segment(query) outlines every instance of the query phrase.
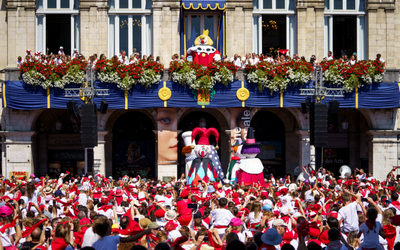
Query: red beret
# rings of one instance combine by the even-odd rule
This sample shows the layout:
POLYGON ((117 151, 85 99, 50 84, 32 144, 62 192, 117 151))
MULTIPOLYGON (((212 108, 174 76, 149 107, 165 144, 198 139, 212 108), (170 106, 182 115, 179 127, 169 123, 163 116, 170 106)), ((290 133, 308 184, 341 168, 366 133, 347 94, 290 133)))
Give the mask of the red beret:
POLYGON ((189 190, 188 189, 184 189, 184 191, 183 189, 180 195, 182 198, 187 198, 189 194, 189 190))
POLYGON ((319 237, 320 235, 320 230, 316 228, 312 227, 310 227, 309 230, 309 235, 312 237, 319 237))
POLYGON ((166 212, 162 209, 159 209, 155 211, 154 214, 157 218, 159 218, 164 217, 165 213, 166 212))

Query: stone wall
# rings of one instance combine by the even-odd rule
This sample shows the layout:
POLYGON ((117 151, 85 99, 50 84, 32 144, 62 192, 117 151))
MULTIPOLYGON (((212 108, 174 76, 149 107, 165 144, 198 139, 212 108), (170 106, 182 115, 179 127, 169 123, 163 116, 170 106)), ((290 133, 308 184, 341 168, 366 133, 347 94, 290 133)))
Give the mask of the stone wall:
POLYGON ((84 0, 80 0, 80 16, 81 26, 80 35, 81 53, 88 57, 90 55, 97 53, 99 57, 102 52, 107 55, 108 47, 108 0, 94 0, 90 1, 84 0))
POLYGON ((156 56, 160 56, 161 62, 167 65, 170 61, 172 55, 176 53, 179 55, 180 53, 180 20, 179 22, 180 14, 180 1, 172 0, 154 0, 153 3, 153 54, 156 56))
POLYGON ((324 57, 324 1, 319 0, 317 1, 310 1, 306 0, 304 1, 297 1, 297 33, 298 54, 310 59, 311 55, 315 55, 318 61, 324 57))

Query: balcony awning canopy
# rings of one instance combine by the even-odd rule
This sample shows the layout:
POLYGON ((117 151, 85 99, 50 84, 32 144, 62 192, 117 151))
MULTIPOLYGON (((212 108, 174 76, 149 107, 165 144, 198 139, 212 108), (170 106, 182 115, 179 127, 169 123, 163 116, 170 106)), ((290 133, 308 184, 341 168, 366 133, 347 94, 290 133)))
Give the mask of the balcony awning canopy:
POLYGON ((182 8, 186 10, 200 10, 198 9, 205 10, 224 10, 225 8, 225 0, 182 0, 182 8))

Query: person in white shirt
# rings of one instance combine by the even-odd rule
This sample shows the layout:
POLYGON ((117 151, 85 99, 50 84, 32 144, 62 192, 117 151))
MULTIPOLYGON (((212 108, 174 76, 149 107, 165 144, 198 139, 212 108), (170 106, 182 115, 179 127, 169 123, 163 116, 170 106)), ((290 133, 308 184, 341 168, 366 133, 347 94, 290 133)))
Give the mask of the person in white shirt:
POLYGON ((240 68, 242 67, 242 64, 240 56, 239 56, 236 54, 235 53, 233 58, 231 58, 231 62, 236 66, 240 68))
POLYGON ((361 201, 361 197, 348 192, 344 192, 342 195, 342 199, 344 203, 344 206, 339 210, 338 215, 339 224, 341 224, 341 229, 343 233, 357 232, 359 231, 358 212, 359 211, 364 211, 365 209, 362 204, 361 201), (351 199, 352 195, 356 197, 356 201, 352 202, 351 199))
POLYGON ((59 48, 58 55, 64 55, 65 54, 63 48, 63 46, 60 46, 59 48))
POLYGON ((217 229, 220 236, 221 238, 225 233, 225 231, 229 225, 230 222, 233 217, 234 219, 234 215, 227 209, 226 208, 228 201, 226 198, 220 198, 218 202, 218 208, 213 210, 210 212, 211 220, 213 227, 217 229))
POLYGON ((332 51, 328 51, 328 56, 327 60, 330 61, 334 59, 333 56, 333 55, 332 51))

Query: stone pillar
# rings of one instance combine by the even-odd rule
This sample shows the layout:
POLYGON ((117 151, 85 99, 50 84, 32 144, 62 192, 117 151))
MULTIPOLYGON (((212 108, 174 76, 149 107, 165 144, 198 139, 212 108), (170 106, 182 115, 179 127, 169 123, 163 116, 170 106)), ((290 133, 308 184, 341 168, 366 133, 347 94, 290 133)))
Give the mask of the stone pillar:
POLYGON ((160 56, 162 62, 167 68, 168 66, 172 55, 176 53, 180 55, 180 1, 174 0, 153 0, 153 54, 156 56, 160 56))
POLYGON ((300 167, 308 164, 311 162, 310 147, 310 140, 309 131, 307 130, 299 130, 297 131, 299 142, 299 158, 298 164, 300 167))
POLYGON ((7 20, 7 29, 0 29, 0 34, 4 34, 6 31, 6 36, 2 36, 2 40, 7 42, 7 47, 0 46, 1 58, 7 58, 7 65, 3 65, 5 59, 0 59, 0 69, 5 68, 2 66, 16 67, 16 60, 19 55, 23 57, 26 53, 26 50, 30 49, 34 54, 35 48, 35 44, 36 38, 35 34, 36 26, 35 12, 36 8, 36 0, 9 0, 2 3, 6 2, 6 9, 7 11, 6 18, 1 20, 7 20))
POLYGON ((318 61, 322 59, 324 55, 324 1, 319 0, 315 1, 306 0, 304 1, 297 1, 297 33, 298 55, 304 56, 308 59, 312 55, 316 55, 318 61))
POLYGON ((376 54, 380 53, 385 61, 388 67, 399 67, 400 59, 396 56, 400 51, 400 49, 397 42, 399 37, 398 33, 400 28, 400 22, 397 17, 399 13, 395 6, 395 1, 373 1, 371 0, 367 2, 368 30, 368 55, 370 59, 375 59, 376 54))
POLYGON ((87 57, 95 53, 99 56, 102 52, 107 55, 108 47, 108 0, 80 0, 80 37, 81 53, 87 57))
POLYGON ((34 173, 32 151, 32 135, 35 133, 32 131, 21 132, 15 131, 10 132, 6 132, 5 135, 4 150, 5 148, 5 156, 4 163, 2 171, 2 175, 9 177, 9 173, 13 171, 22 171, 32 173, 34 173))
POLYGON ((235 53, 243 56, 247 53, 251 53, 253 50, 253 1, 245 0, 226 0, 226 10, 225 14, 226 26, 226 35, 225 39, 226 47, 226 54, 231 58, 235 53))
POLYGON ((105 152, 106 142, 105 138, 108 132, 109 131, 99 131, 98 134, 98 144, 97 146, 93 148, 94 161, 93 170, 93 174, 95 175, 100 173, 105 175, 108 174, 107 176, 112 175, 106 172, 106 161, 105 152))
POLYGON ((373 174, 376 179, 381 181, 386 178, 386 175, 391 171, 393 167, 398 165, 398 144, 397 137, 400 133, 399 131, 385 130, 371 130, 367 132, 371 137, 370 143, 369 158, 369 172, 373 174))

